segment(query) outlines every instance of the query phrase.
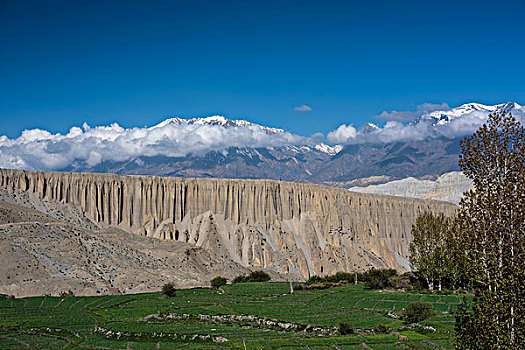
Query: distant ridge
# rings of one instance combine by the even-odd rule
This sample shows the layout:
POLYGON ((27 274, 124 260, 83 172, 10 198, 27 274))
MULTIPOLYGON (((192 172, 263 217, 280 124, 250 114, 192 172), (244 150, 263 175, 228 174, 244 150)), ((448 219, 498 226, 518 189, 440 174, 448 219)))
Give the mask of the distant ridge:
POLYGON ((365 193, 385 194, 389 195, 407 197, 427 199, 447 201, 456 204, 458 204, 464 192, 472 188, 473 182, 460 172, 450 172, 440 176, 435 180, 422 180, 411 177, 393 181, 378 185, 372 185, 365 187, 352 187, 348 189, 351 191, 365 193))
POLYGON ((344 124, 324 137, 320 135, 304 137, 279 128, 264 126, 244 120, 236 120, 217 115, 200 118, 169 118, 151 127, 125 129, 116 124, 94 127, 74 127, 66 134, 53 134, 41 129, 25 130, 19 138, 10 139, 5 136, 0 137, 0 167, 33 170, 51 170, 170 176, 267 179, 330 184, 362 183, 370 178, 397 179, 430 177, 435 178, 445 173, 458 170, 459 141, 466 135, 470 134, 481 125, 491 112, 511 112, 518 120, 525 121, 525 108, 514 101, 491 106, 475 103, 467 103, 455 108, 438 110, 423 114, 411 122, 405 123, 390 121, 381 126, 370 123, 358 129, 344 124))

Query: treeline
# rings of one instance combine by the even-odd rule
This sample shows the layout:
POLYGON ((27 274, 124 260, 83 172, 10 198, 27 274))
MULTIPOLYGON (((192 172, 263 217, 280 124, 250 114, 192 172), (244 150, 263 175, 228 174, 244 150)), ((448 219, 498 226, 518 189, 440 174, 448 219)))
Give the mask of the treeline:
POLYGON ((416 274, 422 277, 430 290, 446 287, 452 289, 464 288, 475 294, 473 305, 460 304, 456 319, 456 349, 525 349, 525 128, 509 114, 490 114, 488 121, 470 137, 461 142, 460 166, 465 175, 473 181, 474 189, 464 194, 457 215, 451 218, 424 212, 416 221, 412 230, 414 240, 410 247, 410 264, 416 274))
POLYGON ((471 289, 472 285, 472 280, 468 274, 469 251, 465 250, 465 245, 459 227, 459 223, 457 218, 450 218, 446 217, 442 214, 436 215, 430 212, 425 212, 417 218, 415 223, 412 228, 413 240, 409 247, 410 257, 410 265, 413 272, 419 277, 421 282, 432 292, 435 288, 442 290, 443 288, 455 290, 460 289, 471 289))
POLYGON ((299 290, 316 289, 324 289, 344 284, 359 283, 363 283, 367 288, 374 289, 381 289, 395 287, 395 283, 394 278, 398 276, 397 270, 391 269, 377 269, 373 268, 365 272, 357 272, 353 273, 343 272, 338 272, 333 275, 323 276, 323 277, 315 275, 309 278, 304 284, 295 286, 295 289, 299 290))

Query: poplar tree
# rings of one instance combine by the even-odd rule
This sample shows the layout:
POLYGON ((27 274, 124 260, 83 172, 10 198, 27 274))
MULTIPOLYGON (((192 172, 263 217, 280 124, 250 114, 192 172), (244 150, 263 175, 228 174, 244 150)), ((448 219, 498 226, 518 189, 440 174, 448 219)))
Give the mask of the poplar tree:
POLYGON ((427 283, 429 290, 434 291, 434 282, 438 281, 438 289, 441 290, 442 286, 442 281, 447 275, 448 270, 447 245, 449 219, 442 214, 435 215, 431 212, 425 212, 417 218, 415 223, 412 228, 413 241, 411 243, 409 248, 411 269, 419 274, 427 283))
POLYGON ((461 202, 458 217, 459 232, 463 237, 459 240, 468 254, 468 262, 465 266, 466 272, 472 280, 475 296, 471 311, 461 308, 456 320, 456 349, 525 349, 525 263, 525 129, 511 114, 489 114, 487 122, 472 135, 461 142, 462 151, 459 164, 465 175, 473 181, 475 188, 465 194, 461 202))

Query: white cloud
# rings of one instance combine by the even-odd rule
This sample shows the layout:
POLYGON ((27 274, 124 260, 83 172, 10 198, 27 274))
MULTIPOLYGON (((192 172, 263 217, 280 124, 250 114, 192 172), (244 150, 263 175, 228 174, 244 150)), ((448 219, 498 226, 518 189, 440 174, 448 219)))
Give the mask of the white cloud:
MULTIPOLYGON (((11 139, 6 136, 0 136, 0 167, 25 169, 56 170, 71 167, 90 168, 106 161, 125 161, 139 157, 150 156, 182 157, 191 153, 201 155, 211 151, 223 151, 230 147, 277 147, 291 145, 312 145, 326 141, 321 133, 314 134, 310 137, 304 137, 278 129, 268 128, 242 121, 233 122, 221 117, 210 117, 207 125, 202 119, 192 124, 180 119, 174 119, 150 128, 123 128, 116 123, 108 126, 91 127, 85 123, 82 127, 72 127, 67 134, 53 134, 48 131, 39 129, 25 130, 19 138, 11 139), (220 123, 215 126, 208 123, 220 123)), ((388 121, 382 127, 364 128, 358 130, 352 125, 343 124, 327 134, 326 140, 329 144, 384 143, 396 141, 419 140, 440 136, 453 137, 470 134, 486 121, 489 112, 498 106, 484 106, 476 104, 463 106, 450 110, 447 105, 444 110, 435 108, 431 105, 421 106, 421 110, 434 110, 429 114, 424 114, 416 121, 405 124, 398 121, 388 121)), ((515 106, 511 113, 521 122, 525 124, 525 107, 515 106)))
POLYGON ((351 143, 352 139, 353 141, 357 135, 357 130, 352 125, 348 125, 342 124, 336 130, 332 131, 327 134, 327 141, 332 144, 345 143, 351 143))
POLYGON ((271 133, 256 125, 226 127, 218 125, 180 124, 169 124, 154 128, 134 128, 124 129, 116 123, 108 126, 89 127, 85 122, 82 128, 74 127, 66 134, 52 134, 47 131, 38 129, 26 130, 17 139, 10 139, 4 136, 0 137, 0 167, 45 170, 62 169, 76 164, 92 167, 106 161, 123 161, 142 156, 159 156, 177 157, 189 154, 202 154, 214 150, 221 150, 231 147, 276 147, 288 145, 302 145, 310 142, 308 138, 282 131, 271 133))
MULTIPOLYGON (((332 144, 337 143, 351 144, 362 143, 385 143, 397 141, 420 140, 429 138, 442 137, 451 138, 471 134, 479 128, 487 119, 489 113, 496 110, 496 106, 489 106, 477 105, 476 108, 482 107, 484 110, 477 110, 466 105, 451 110, 446 104, 438 105, 428 104, 424 104, 418 107, 418 112, 382 112, 390 115, 398 113, 412 113, 421 117, 417 120, 406 124, 396 120, 388 120, 384 126, 371 131, 367 130, 363 130, 356 131, 354 127, 343 124, 337 129, 327 134, 327 141, 332 144), (447 119, 440 120, 442 117, 446 117, 447 119), (428 111, 423 114, 422 111, 428 111)), ((510 111, 515 118, 525 125, 525 107, 517 106, 510 111)), ((497 108, 504 109, 504 104, 497 108)), ((395 118, 382 118, 385 119, 397 119, 395 118)))
POLYGON ((312 107, 311 107, 307 105, 302 105, 300 106, 294 107, 294 111, 298 111, 307 112, 312 110, 312 107))

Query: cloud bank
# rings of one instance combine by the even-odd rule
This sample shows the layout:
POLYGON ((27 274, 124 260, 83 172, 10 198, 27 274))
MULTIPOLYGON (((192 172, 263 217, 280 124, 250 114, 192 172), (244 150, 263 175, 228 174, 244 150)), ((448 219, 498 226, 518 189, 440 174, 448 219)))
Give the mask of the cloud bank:
POLYGON ((264 128, 254 125, 227 127, 219 125, 179 124, 167 124, 160 127, 124 129, 116 123, 109 126, 99 126, 92 128, 85 123, 82 128, 73 126, 67 134, 52 134, 45 130, 36 129, 26 130, 17 139, 10 139, 5 136, 0 137, 0 167, 34 170, 55 170, 77 165, 83 167, 93 167, 105 161, 123 161, 142 156, 157 156, 180 157, 190 154, 203 154, 210 151, 226 149, 230 147, 276 147, 288 145, 301 145, 309 143, 308 138, 286 132, 268 133, 264 128))
POLYGON ((327 142, 332 143, 347 144, 370 143, 386 143, 398 141, 420 140, 441 137, 453 138, 471 134, 475 131, 484 123, 491 112, 500 112, 504 111, 511 112, 515 118, 525 125, 525 107, 512 103, 493 106, 486 106, 478 104, 466 104, 451 110, 446 104, 441 105, 425 104, 418 106, 418 112, 382 112, 386 117, 381 119, 402 119, 401 115, 411 114, 418 118, 408 123, 403 123, 397 120, 389 120, 381 127, 370 124, 357 131, 353 125, 341 125, 335 130, 327 134, 327 142), (439 108, 444 106, 445 109, 439 108))
POLYGON ((53 134, 48 131, 39 129, 25 130, 20 137, 13 139, 4 136, 0 136, 0 167, 34 170, 59 170, 71 168, 90 169, 106 161, 120 162, 143 157, 163 156, 172 157, 183 157, 189 154, 202 155, 211 151, 219 151, 232 147, 245 148, 315 145, 326 142, 332 145, 339 145, 365 143, 386 143, 398 141, 420 140, 437 137, 445 137, 449 138, 471 134, 485 122, 489 113, 496 111, 511 111, 516 118, 525 124, 525 108, 515 104, 505 104, 493 106, 486 106, 478 104, 468 104, 452 109, 445 105, 445 109, 439 109, 440 105, 420 105, 414 115, 418 115, 417 119, 407 123, 389 119, 382 127, 370 123, 363 128, 357 129, 352 125, 343 124, 325 136, 319 133, 305 137, 278 129, 269 128, 244 121, 234 121, 221 117, 198 118, 189 120, 174 118, 149 128, 123 128, 116 123, 108 126, 89 127, 86 123, 81 127, 72 127, 67 134, 53 134))

